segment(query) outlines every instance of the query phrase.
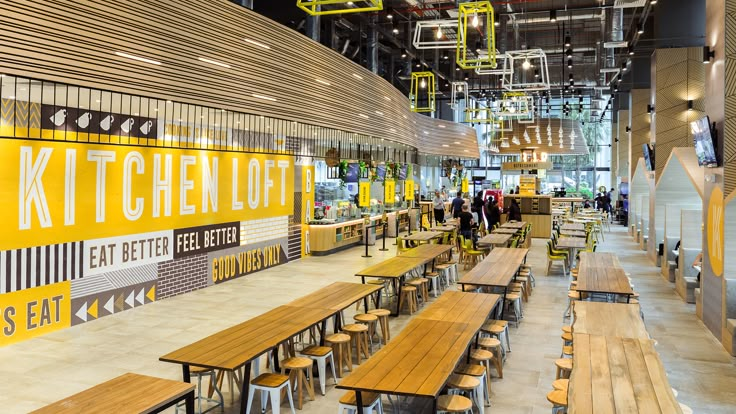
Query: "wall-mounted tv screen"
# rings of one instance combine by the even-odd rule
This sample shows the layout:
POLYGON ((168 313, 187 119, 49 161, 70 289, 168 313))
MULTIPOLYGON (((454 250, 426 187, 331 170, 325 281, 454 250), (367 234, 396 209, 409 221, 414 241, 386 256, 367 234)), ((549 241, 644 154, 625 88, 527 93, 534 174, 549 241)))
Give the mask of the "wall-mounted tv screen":
POLYGON ((386 165, 384 164, 379 164, 376 168, 376 174, 377 178, 376 181, 384 181, 386 172, 386 165))
POLYGON ((360 167, 358 163, 349 163, 348 166, 346 175, 345 180, 346 183, 354 183, 358 182, 359 176, 360 167))
POLYGON ((642 146, 643 154, 645 162, 645 165, 648 171, 653 171, 654 169, 653 151, 650 148, 649 144, 643 144, 642 146))
POLYGON ((698 158, 698 165, 711 168, 718 166, 717 158, 711 133, 711 128, 709 118, 707 116, 690 123, 691 131, 693 136, 695 151, 698 158))
POLYGON ((401 180, 407 180, 408 166, 407 164, 402 164, 399 170, 399 175, 398 179, 401 180))

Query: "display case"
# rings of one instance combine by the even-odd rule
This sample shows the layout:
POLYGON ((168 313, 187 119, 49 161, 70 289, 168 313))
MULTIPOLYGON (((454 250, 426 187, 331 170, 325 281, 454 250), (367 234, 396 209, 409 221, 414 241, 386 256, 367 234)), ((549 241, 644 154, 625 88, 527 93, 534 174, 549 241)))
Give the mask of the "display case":
MULTIPOLYGON (((511 204, 511 200, 515 199, 519 205, 521 210, 522 220, 532 224, 532 237, 539 238, 550 238, 552 230, 552 196, 537 195, 529 196, 514 194, 508 194, 504 196, 504 211, 507 211, 511 204)), ((506 214, 502 214, 502 222, 506 221, 506 214)))

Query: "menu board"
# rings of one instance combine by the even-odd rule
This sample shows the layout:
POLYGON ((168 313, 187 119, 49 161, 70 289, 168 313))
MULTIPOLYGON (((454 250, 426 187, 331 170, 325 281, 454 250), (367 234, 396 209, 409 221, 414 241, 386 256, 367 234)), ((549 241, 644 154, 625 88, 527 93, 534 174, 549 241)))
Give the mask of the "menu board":
POLYGON ((536 195, 536 175, 521 175, 520 178, 519 190, 519 194, 524 195, 536 195))

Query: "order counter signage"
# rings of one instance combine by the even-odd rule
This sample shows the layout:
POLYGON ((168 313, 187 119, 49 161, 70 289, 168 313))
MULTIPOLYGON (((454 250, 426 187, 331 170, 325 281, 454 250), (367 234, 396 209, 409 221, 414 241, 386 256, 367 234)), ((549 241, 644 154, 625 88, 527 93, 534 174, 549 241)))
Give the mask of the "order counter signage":
POLYGON ((506 162, 502 164, 502 171, 532 170, 547 170, 553 168, 553 164, 550 162, 506 162))

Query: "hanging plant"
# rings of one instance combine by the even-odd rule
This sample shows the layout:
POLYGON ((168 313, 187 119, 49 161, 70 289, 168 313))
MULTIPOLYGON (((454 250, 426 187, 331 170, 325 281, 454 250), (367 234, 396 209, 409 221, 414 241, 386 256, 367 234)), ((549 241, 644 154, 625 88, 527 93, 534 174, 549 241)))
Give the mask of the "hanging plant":
POLYGON ((365 178, 369 176, 368 166, 364 161, 360 161, 359 164, 359 168, 360 178, 365 178))
POLYGON ((345 180, 347 176, 348 166, 348 162, 345 160, 341 160, 338 166, 338 177, 340 181, 340 188, 344 188, 346 184, 345 180))

